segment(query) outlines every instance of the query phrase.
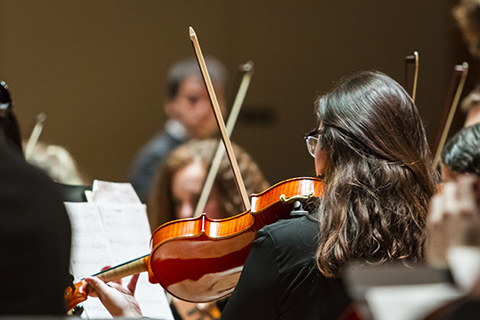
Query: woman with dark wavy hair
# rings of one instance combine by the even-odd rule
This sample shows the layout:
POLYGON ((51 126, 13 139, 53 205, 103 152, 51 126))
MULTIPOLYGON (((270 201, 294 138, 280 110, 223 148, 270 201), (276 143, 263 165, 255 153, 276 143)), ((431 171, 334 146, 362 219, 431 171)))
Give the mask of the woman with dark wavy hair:
POLYGON ((432 166, 430 151, 421 119, 413 102, 400 85, 382 73, 364 72, 344 80, 338 87, 317 100, 317 115, 320 123, 314 150, 321 154, 326 153, 330 170, 324 172, 325 191, 318 210, 318 216, 320 228, 317 255, 319 269, 327 276, 338 275, 347 261, 358 259, 376 263, 391 260, 407 260, 416 261, 423 258, 424 230, 429 201, 435 190, 436 177, 432 166))
POLYGON ((324 187, 323 198, 316 199, 317 205, 310 215, 302 218, 281 221, 265 227, 259 231, 237 285, 222 314, 222 319, 337 319, 351 302, 339 278, 348 263, 380 263, 388 261, 416 262, 424 258, 425 225, 430 198, 434 194, 437 178, 432 166, 432 160, 422 121, 412 100, 402 87, 390 77, 378 72, 360 72, 339 82, 336 87, 316 100, 317 129, 305 135, 309 152, 315 159, 316 174, 323 177, 324 187))
MULTIPOLYGON (((323 197, 308 203, 311 213, 303 217, 279 221, 260 230, 250 252, 237 285, 222 314, 222 319, 338 319, 351 302, 340 279, 346 265, 352 262, 377 264, 388 261, 414 262, 424 259, 423 246, 425 239, 425 224, 430 199, 436 188, 437 177, 432 167, 432 160, 423 125, 413 101, 399 84, 384 74, 377 72, 361 72, 340 81, 334 89, 318 98, 316 102, 317 129, 305 135, 309 152, 315 159, 316 174, 324 178, 323 197)), ((100 292, 109 294, 111 289, 100 281, 88 277, 87 281, 100 292)))

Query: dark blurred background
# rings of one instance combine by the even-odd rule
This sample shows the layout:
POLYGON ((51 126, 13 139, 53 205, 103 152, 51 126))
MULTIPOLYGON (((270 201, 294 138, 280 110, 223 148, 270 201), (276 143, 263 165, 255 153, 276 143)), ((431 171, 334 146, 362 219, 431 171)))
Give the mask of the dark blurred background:
MULTIPOLYGON (((250 60, 255 63, 255 73, 232 138, 252 155, 271 183, 293 177, 313 174, 313 160, 307 153, 302 135, 314 127, 313 102, 317 94, 330 88, 333 81, 359 70, 376 69, 385 72, 401 83, 405 83, 405 57, 418 50, 420 57, 420 70, 416 101, 432 141, 437 128, 454 64, 470 62, 470 73, 464 93, 468 92, 477 80, 477 66, 465 48, 450 12, 455 1, 422 0, 358 1, 275 1, 271 0, 215 1, 172 1, 144 0, 128 1, 0 0, 0 78, 9 84, 24 138, 28 138, 39 113, 44 112, 48 117, 40 140, 66 147, 91 179, 126 181, 132 160, 139 148, 163 126, 166 72, 171 64, 193 54, 187 27, 194 26, 204 54, 216 56, 224 62, 230 73, 230 86, 227 93, 234 95, 234 78, 238 66, 250 60)), ((460 112, 455 119, 454 130, 464 121, 460 112)))

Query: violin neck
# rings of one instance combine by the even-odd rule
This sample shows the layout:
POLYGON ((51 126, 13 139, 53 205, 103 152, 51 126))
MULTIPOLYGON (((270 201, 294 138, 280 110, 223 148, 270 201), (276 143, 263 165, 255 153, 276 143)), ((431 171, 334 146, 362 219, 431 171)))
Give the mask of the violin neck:
POLYGON ((149 255, 141 257, 108 269, 98 273, 94 275, 103 281, 106 282, 117 280, 125 277, 147 271, 147 267, 148 263, 149 255))

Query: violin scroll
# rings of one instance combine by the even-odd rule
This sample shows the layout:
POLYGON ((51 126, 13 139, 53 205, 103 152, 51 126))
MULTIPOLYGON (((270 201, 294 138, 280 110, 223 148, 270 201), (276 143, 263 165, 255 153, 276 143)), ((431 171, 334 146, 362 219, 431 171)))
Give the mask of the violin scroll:
POLYGON ((87 300, 89 288, 84 280, 70 286, 65 290, 64 295, 66 305, 66 309, 68 314, 74 314, 75 307, 83 301, 87 300))

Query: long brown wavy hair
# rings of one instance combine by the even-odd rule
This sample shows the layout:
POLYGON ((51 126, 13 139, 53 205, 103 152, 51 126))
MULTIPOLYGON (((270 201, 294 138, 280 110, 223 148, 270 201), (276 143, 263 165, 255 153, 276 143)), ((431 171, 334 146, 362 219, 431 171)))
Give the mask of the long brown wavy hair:
POLYGON ((316 258, 318 267, 324 276, 336 276, 341 273, 346 263, 357 260, 372 263, 380 263, 393 260, 416 261, 423 259, 426 217, 430 199, 435 191, 437 176, 433 169, 431 155, 422 121, 411 98, 399 84, 383 73, 372 71, 365 71, 344 79, 333 89, 316 99, 316 111, 320 125, 325 131, 319 138, 319 147, 330 151, 331 163, 324 179, 325 187, 323 197, 319 202, 318 213, 320 231, 316 258))

